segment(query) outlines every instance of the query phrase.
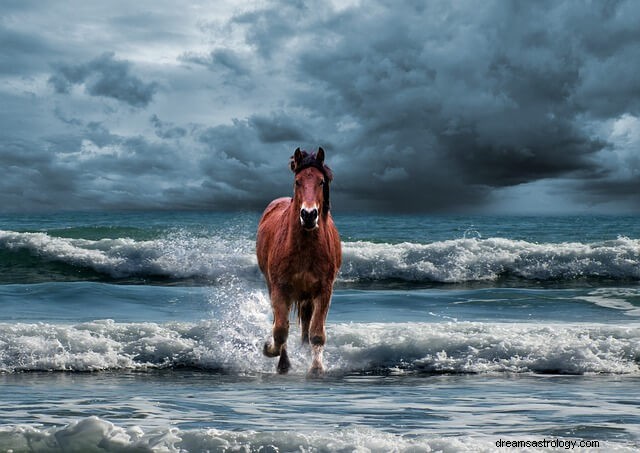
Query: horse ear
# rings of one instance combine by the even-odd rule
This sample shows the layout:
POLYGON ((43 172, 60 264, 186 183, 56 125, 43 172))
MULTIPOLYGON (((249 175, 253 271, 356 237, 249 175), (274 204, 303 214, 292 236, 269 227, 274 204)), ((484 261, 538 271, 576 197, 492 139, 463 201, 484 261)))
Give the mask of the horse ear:
POLYGON ((316 155, 316 161, 320 164, 322 164, 324 161, 325 157, 325 153, 322 147, 319 147, 318 151, 316 155))
POLYGON ((295 172, 295 171, 297 167, 300 163, 302 159, 302 153, 299 147, 295 150, 295 151, 290 161, 290 166, 291 170, 295 172))

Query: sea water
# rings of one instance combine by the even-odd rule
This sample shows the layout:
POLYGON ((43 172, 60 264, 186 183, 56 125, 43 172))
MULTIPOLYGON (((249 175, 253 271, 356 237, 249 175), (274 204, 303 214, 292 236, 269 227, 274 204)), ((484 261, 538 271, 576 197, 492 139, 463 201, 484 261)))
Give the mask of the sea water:
POLYGON ((255 258, 255 233, 260 213, 175 213, 81 213, 0 216, 0 451, 280 451, 453 451, 516 451, 505 442, 517 442, 517 451, 637 451, 640 441, 640 217, 604 217, 386 216, 334 214, 343 242, 343 263, 327 320, 326 375, 318 380, 306 377, 311 353, 299 343, 300 331, 293 321, 288 346, 293 369, 285 376, 276 374, 276 360, 263 357, 261 348, 271 331, 269 298, 255 258))

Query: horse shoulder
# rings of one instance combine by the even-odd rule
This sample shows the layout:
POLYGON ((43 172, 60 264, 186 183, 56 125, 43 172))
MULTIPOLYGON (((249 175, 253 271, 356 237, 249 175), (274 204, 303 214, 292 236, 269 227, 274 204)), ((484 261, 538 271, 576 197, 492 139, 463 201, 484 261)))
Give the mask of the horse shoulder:
POLYGON ((290 197, 282 197, 272 201, 265 209, 261 218, 260 223, 261 225, 268 219, 279 213, 282 213, 290 204, 292 200, 290 197))
POLYGON ((290 197, 282 197, 272 201, 264 211, 259 223, 257 235, 256 246, 257 255, 259 267, 263 273, 267 270, 270 252, 274 248, 273 243, 278 241, 277 237, 281 232, 283 221, 283 216, 286 216, 286 212, 292 200, 290 197))

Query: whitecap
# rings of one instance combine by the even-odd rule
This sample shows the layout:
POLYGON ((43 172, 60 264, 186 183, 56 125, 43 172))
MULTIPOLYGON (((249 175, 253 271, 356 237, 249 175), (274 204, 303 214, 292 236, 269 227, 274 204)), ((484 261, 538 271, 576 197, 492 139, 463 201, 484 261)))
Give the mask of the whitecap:
POLYGON ((505 275, 534 280, 559 280, 585 277, 590 278, 640 279, 640 241, 621 237, 616 240, 597 243, 566 242, 562 243, 538 243, 500 238, 490 238, 486 239, 468 238, 434 242, 429 244, 404 243, 396 244, 363 242, 348 242, 343 245, 344 260, 340 278, 349 281, 394 279, 412 282, 442 282, 449 283, 471 281, 492 281, 505 275))
MULTIPOLYGON (((398 280, 410 282, 437 282, 450 283, 472 281, 493 281, 505 275, 534 280, 557 280, 583 278, 640 279, 640 240, 621 237, 615 240, 593 243, 566 242, 560 243, 538 243, 500 238, 466 238, 422 244, 408 242, 396 244, 359 241, 343 243, 343 263, 339 277, 342 282, 398 280)), ((43 233, 25 233, 0 230, 0 250, 27 250, 32 254, 47 260, 63 262, 75 266, 85 267, 115 278, 134 276, 160 276, 178 279, 199 278, 211 281, 224 277, 234 276, 255 282, 262 281, 257 265, 254 241, 244 237, 222 236, 200 236, 180 230, 158 239, 139 241, 127 238, 92 240, 56 237, 43 233)))
MULTIPOLYGON (((327 328, 326 364, 329 374, 384 372, 425 373, 550 373, 584 374, 592 373, 636 374, 640 372, 640 326, 635 324, 622 327, 602 324, 523 324, 466 322, 454 323, 416 323, 359 323, 329 324, 327 328)), ((262 356, 262 344, 270 334, 268 306, 264 299, 260 309, 246 308, 244 313, 239 309, 218 320, 209 320, 196 323, 118 323, 108 320, 68 325, 46 324, 0 324, 0 371, 8 372, 41 370, 58 371, 135 370, 190 367, 243 374, 274 373, 275 362, 262 356)), ((309 365, 309 351, 297 341, 298 328, 294 327, 290 335, 289 350, 293 374, 304 374, 309 365)))
MULTIPOLYGON (((139 426, 120 426, 98 417, 92 416, 77 420, 61 427, 43 428, 29 425, 9 426, 0 427, 0 449, 8 451, 71 452, 119 452, 123 451, 158 452, 243 451, 276 452, 280 451, 351 452, 365 453, 382 451, 405 452, 492 452, 497 450, 496 444, 500 436, 459 436, 455 437, 420 435, 406 436, 377 429, 361 427, 352 427, 336 430, 329 429, 312 431, 234 431, 211 428, 184 430, 170 426, 158 427, 146 430, 139 426)), ((599 447, 612 452, 637 452, 637 446, 601 441, 599 447)), ((525 447, 517 450, 525 452, 558 451, 553 447, 525 447)), ((517 437, 520 442, 537 442, 543 439, 525 435, 517 437)), ((580 439, 568 438, 551 438, 546 435, 545 439, 559 441, 568 445, 571 440, 578 443, 580 439)), ((592 449, 577 447, 571 451, 593 451, 592 449)))

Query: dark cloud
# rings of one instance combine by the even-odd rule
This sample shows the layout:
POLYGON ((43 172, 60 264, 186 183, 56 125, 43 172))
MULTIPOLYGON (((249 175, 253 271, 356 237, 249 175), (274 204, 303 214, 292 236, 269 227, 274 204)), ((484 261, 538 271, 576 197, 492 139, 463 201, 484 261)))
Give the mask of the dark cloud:
POLYGON ((269 116, 255 115, 249 118, 249 124, 256 129, 259 139, 264 143, 293 142, 299 142, 304 141, 308 138, 303 131, 304 129, 296 124, 296 121, 282 113, 277 113, 269 116))
MULTIPOLYGON (((640 95, 637 77, 630 76, 637 68, 638 35, 622 15, 628 3, 585 15, 582 8, 550 4, 545 8, 532 4, 491 4, 480 14, 443 3, 430 3, 422 11, 390 4, 379 5, 375 14, 361 16, 357 10, 335 15, 325 26, 333 45, 301 47, 298 57, 299 78, 316 80, 323 96, 311 96, 305 105, 321 114, 348 115, 360 126, 343 144, 380 184, 379 193, 391 198, 398 209, 438 209, 449 206, 474 205, 491 195, 491 188, 513 186, 547 178, 566 177, 592 178, 597 172, 594 157, 608 145, 603 139, 593 137, 582 127, 585 117, 613 116, 636 111, 640 95), (620 39, 597 46, 598 30, 619 30, 620 39), (433 26, 433 17, 448 17, 433 26), (575 20, 590 26, 582 28, 575 20)), ((272 10, 266 12, 249 38, 268 37, 264 23, 277 28, 284 19, 272 10)), ((364 190, 366 177, 344 168, 352 178, 353 194, 375 196, 375 190, 364 190)), ((274 32, 273 45, 282 45, 280 32, 274 32)), ((315 29, 314 24, 306 24, 306 29, 315 29)))
POLYGON ((448 152, 443 158, 443 163, 459 169, 461 178, 466 182, 493 187, 512 186, 537 180, 575 174, 589 174, 597 168, 591 157, 605 147, 606 143, 588 137, 563 120, 542 118, 527 118, 519 119, 517 111, 482 119, 463 132, 442 134, 438 140, 448 152))
POLYGON ((131 64, 126 61, 116 59, 114 52, 106 52, 86 64, 74 65, 59 65, 49 80, 57 93, 68 93, 73 85, 84 85, 87 93, 93 96, 101 96, 115 99, 135 107, 146 107, 151 101, 157 89, 157 82, 145 83, 140 79, 130 73, 131 64))

